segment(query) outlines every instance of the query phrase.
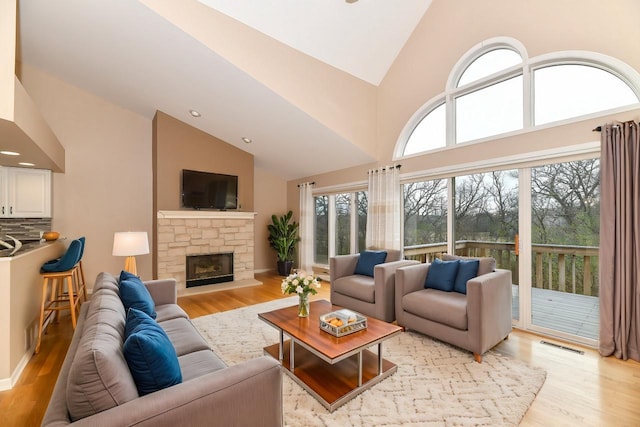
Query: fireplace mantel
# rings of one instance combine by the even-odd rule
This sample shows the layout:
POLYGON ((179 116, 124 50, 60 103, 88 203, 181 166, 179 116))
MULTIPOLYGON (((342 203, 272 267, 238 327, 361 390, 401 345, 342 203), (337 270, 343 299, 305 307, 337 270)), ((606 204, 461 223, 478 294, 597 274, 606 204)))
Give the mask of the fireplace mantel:
POLYGON ((253 220, 257 214, 256 212, 230 211, 220 211, 198 210, 161 211, 157 211, 157 218, 162 219, 248 219, 253 220))

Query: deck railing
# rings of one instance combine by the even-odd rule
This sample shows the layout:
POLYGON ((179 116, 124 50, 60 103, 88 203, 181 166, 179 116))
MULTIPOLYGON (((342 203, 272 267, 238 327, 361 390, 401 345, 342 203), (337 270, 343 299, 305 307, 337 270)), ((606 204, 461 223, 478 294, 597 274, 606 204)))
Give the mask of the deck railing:
MULTIPOLYGON (((584 295, 597 296, 599 288, 598 283, 598 247, 542 244, 532 244, 533 270, 532 286, 539 288, 584 295)), ((498 268, 511 270, 514 284, 519 284, 518 255, 515 254, 515 244, 511 242, 457 241, 455 251, 457 255, 468 256, 489 256, 494 257, 498 268)), ((429 262, 447 252, 447 245, 445 241, 433 244, 409 246, 404 248, 404 258, 425 262, 429 262)))

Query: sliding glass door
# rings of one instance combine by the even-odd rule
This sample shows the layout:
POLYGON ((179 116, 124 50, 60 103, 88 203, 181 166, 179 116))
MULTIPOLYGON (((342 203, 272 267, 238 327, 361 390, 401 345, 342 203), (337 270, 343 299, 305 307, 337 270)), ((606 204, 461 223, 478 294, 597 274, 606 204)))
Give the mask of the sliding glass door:
POLYGON ((507 170, 475 174, 455 177, 455 215, 454 219, 455 251, 457 255, 472 256, 490 256, 496 259, 497 268, 511 270, 513 287, 513 315, 516 320, 519 316, 518 287, 519 282, 518 251, 517 245, 518 237, 519 210, 518 181, 518 170, 507 170))
POLYGON ((531 289, 530 296, 532 329, 538 328, 585 339, 587 343, 598 339, 599 320, 598 277, 599 215, 600 206, 599 159, 582 160, 545 165, 531 169, 531 289))

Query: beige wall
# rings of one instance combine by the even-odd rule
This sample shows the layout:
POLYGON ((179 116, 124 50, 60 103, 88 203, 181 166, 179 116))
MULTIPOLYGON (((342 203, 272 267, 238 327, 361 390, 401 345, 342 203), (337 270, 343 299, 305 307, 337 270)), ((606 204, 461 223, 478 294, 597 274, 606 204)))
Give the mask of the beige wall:
MULTIPOLYGON (((152 181, 151 158, 151 120, 112 104, 90 93, 63 82, 32 67, 22 65, 21 77, 23 83, 45 118, 65 148, 66 154, 66 170, 64 174, 58 173, 53 174, 53 228, 68 238, 87 237, 87 244, 83 263, 90 288, 97 274, 102 271, 117 273, 124 267, 124 257, 112 257, 113 234, 117 231, 147 231, 152 246, 152 181)), ((136 256, 139 275, 144 279, 151 279, 151 255, 136 256)))
POLYGON ((255 190, 254 195, 256 216, 254 225, 255 233, 255 248, 254 267, 257 272, 271 270, 275 270, 277 258, 275 250, 270 247, 268 243, 268 232, 267 227, 271 222, 271 217, 274 213, 278 216, 287 213, 287 183, 283 180, 271 174, 260 168, 256 168, 254 177, 255 181, 255 190))
POLYGON ((157 210, 181 210, 180 194, 181 170, 186 169, 225 174, 238 175, 238 198, 239 210, 249 212, 253 211, 254 161, 252 155, 218 139, 162 112, 158 111, 153 121, 154 131, 154 167, 155 193, 157 210))

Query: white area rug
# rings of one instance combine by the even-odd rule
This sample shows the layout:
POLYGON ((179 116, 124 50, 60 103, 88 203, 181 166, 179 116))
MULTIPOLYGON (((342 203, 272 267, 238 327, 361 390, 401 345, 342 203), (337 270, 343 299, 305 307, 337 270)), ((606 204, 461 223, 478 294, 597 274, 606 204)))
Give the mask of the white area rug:
MULTIPOLYGON (((391 339, 383 345, 384 357, 398 365, 397 372, 331 413, 287 376, 283 374, 283 400, 285 425, 293 427, 312 426, 517 426, 545 380, 546 373, 543 369, 531 367, 520 361, 492 352, 485 353, 482 364, 475 363, 471 354, 416 333, 408 332, 391 339)), ((297 304, 297 297, 283 299, 193 319, 194 323, 219 355, 230 365, 263 355, 263 347, 278 342, 278 331, 258 319, 256 314, 297 304)))

